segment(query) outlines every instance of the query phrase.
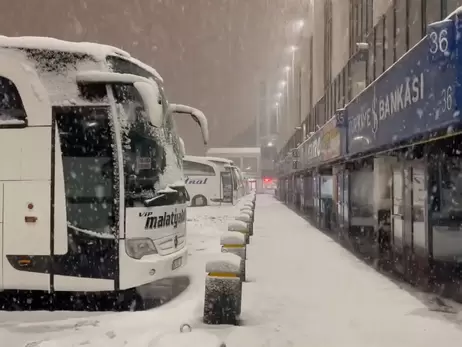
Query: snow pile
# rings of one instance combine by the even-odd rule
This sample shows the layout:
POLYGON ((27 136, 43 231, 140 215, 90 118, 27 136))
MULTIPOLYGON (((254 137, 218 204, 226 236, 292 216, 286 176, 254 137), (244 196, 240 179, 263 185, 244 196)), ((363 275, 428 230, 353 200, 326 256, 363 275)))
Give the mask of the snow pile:
POLYGON ((245 213, 240 213, 242 214, 239 214, 236 218, 237 221, 241 221, 245 223, 249 223, 251 220, 249 215, 245 213))
POLYGON ((185 333, 178 333, 166 334, 151 342, 149 346, 152 347, 192 347, 196 346, 207 347, 221 347, 222 345, 220 341, 216 336, 211 334, 204 331, 192 331, 185 333))
POLYGON ((220 240, 220 244, 223 245, 244 245, 246 244, 245 237, 241 232, 229 231, 222 234, 220 240))
MULTIPOLYGON (((270 196, 259 196, 258 213, 260 217, 254 227, 266 231, 255 235, 248 263, 248 276, 253 280, 243 286, 242 326, 223 326, 211 327, 201 323, 204 301, 205 263, 218 258, 220 236, 226 232, 227 222, 235 212, 235 207, 209 207, 188 210, 188 248, 191 253, 187 268, 180 270, 191 277, 190 287, 178 297, 166 304, 148 311, 108 313, 100 312, 0 312, 0 339, 10 347, 38 346, 45 347, 105 346, 118 347, 157 347, 189 346, 218 347, 223 340, 228 347, 241 346, 264 347, 302 346, 347 347, 432 347, 440 345, 459 346, 462 339, 460 324, 461 314, 443 314, 430 307, 424 294, 403 284, 396 284, 366 265, 270 196), (186 322, 195 328, 192 332, 179 334, 178 327, 186 322), (281 237, 281 230, 285 231, 285 237, 281 237)), ((236 256, 233 266, 237 267, 240 258, 236 256)), ((448 301, 455 311, 462 311, 448 301)))
POLYGON ((241 208, 240 210, 241 214, 243 212, 249 213, 252 213, 252 209, 248 206, 245 206, 241 208))
MULTIPOLYGON (((248 216, 249 221, 250 222, 251 217, 253 213, 251 210, 241 210, 240 212, 240 216, 247 216, 247 217, 244 218, 246 219, 247 219, 248 216)), ((242 220, 241 218, 241 220, 245 222, 245 220, 242 220)), ((241 217, 243 218, 245 217, 243 217, 241 217)))
POLYGON ((240 272, 241 257, 231 253, 219 253, 214 256, 214 258, 208 261, 206 265, 206 273, 226 273, 239 274, 240 272))
POLYGON ((228 227, 228 231, 246 232, 248 229, 248 227, 246 223, 242 221, 238 220, 233 221, 229 222, 228 227))

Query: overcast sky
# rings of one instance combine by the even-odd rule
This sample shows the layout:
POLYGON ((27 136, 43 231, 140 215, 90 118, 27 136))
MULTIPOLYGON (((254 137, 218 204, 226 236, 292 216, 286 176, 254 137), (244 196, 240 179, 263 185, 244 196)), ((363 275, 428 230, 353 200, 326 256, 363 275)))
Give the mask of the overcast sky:
MULTIPOLYGON (((259 82, 277 78, 277 69, 286 63, 284 48, 294 42, 289 28, 291 22, 304 16, 303 4, 308 0, 13 0, 0 0, 0 12, 2 16, 0 23, 0 34, 13 36, 20 35, 49 36, 72 40, 96 41, 120 47, 130 52, 134 56, 155 67, 164 78, 167 95, 171 102, 183 103, 200 109, 208 116, 211 135, 211 146, 225 146, 234 136, 248 128, 258 111, 259 82)), ((200 153, 203 149, 199 129, 190 121, 179 122, 180 134, 185 140, 187 151, 191 153, 200 153)))

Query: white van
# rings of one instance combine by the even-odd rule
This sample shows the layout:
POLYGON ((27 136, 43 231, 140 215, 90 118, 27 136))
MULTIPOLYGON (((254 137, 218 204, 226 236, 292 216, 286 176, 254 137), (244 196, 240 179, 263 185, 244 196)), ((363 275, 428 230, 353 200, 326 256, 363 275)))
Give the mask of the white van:
POLYGON ((190 199, 189 205, 193 207, 200 206, 217 205, 223 202, 223 188, 220 170, 218 166, 208 160, 204 157, 186 155, 183 159, 183 171, 185 178, 185 183, 190 199))

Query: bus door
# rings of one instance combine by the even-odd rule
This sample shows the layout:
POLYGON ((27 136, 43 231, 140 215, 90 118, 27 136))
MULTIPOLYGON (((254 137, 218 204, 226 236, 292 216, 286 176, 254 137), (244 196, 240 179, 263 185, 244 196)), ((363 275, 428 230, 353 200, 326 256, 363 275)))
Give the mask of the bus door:
POLYGON ((223 193, 222 200, 225 203, 233 203, 233 195, 234 197, 233 190, 233 178, 231 172, 227 170, 228 171, 223 171, 220 173, 221 177, 222 195, 223 193))
POLYGON ((2 218, 3 214, 3 203, 2 205, 3 199, 3 185, 4 184, 0 183, 0 291, 4 289, 3 284, 3 246, 2 242, 3 238, 3 222, 2 218))
POLYGON ((116 157, 111 147, 115 140, 111 132, 110 110, 109 106, 94 107, 90 106, 73 106, 71 107, 53 107, 53 115, 55 124, 55 132, 54 136, 55 162, 53 175, 54 189, 53 203, 55 216, 53 232, 55 245, 52 250, 53 274, 54 290, 67 291, 89 288, 96 291, 115 290, 118 268, 118 240, 119 202, 118 189, 114 188, 116 184, 116 157))

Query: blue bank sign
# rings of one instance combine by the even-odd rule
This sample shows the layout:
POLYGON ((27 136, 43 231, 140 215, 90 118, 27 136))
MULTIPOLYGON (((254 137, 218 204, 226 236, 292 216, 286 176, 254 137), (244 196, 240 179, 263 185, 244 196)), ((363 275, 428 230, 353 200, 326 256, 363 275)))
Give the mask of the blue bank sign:
POLYGON ((459 66, 456 53, 460 44, 456 39, 455 31, 458 30, 453 21, 442 21, 429 26, 428 36, 405 55, 347 106, 346 110, 348 121, 347 151, 349 155, 365 152, 403 142, 417 136, 427 135, 434 131, 439 130, 459 122, 459 114, 456 100, 460 92, 456 67, 459 66), (441 45, 441 39, 446 42, 441 45))

